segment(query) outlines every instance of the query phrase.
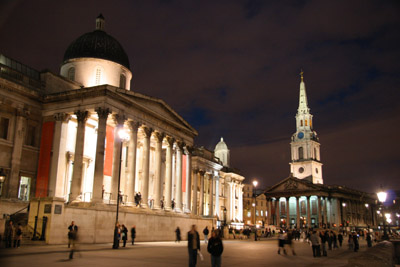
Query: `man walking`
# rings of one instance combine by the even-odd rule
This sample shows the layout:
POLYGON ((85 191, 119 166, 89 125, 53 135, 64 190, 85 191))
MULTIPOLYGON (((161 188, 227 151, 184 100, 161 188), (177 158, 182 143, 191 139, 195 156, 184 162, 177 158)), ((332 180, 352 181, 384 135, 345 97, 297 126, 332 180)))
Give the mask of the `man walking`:
POLYGON ((209 232, 207 225, 203 231, 204 237, 204 241, 207 245, 208 240, 208 236, 209 232))
POLYGON ((68 230, 68 247, 69 249, 71 245, 74 241, 74 235, 78 230, 77 224, 76 226, 73 220, 68 228, 69 232, 68 230))
POLYGON ((192 227, 187 236, 188 243, 189 263, 189 267, 195 267, 197 263, 197 251, 200 251, 200 241, 199 234, 196 230, 196 225, 192 225, 192 227))
POLYGON ((212 230, 211 238, 210 238, 208 243, 207 250, 211 255, 211 266, 214 267, 221 267, 221 255, 223 251, 223 244, 221 239, 219 236, 219 231, 217 230, 213 231, 212 230))

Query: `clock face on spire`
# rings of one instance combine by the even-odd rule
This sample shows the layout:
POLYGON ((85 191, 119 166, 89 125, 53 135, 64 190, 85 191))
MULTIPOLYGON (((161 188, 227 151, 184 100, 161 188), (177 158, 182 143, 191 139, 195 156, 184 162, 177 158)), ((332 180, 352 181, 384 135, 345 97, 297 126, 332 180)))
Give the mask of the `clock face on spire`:
POLYGON ((300 139, 304 138, 304 133, 303 132, 299 132, 297 136, 298 136, 299 140, 300 139))

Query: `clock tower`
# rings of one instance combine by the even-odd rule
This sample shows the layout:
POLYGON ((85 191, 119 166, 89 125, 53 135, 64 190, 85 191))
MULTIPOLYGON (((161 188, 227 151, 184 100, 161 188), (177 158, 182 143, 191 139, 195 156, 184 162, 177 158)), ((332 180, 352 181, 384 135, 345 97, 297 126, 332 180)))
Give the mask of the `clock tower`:
POLYGON ((320 160, 320 146, 319 139, 316 132, 313 129, 313 123, 311 114, 308 105, 305 85, 303 77, 303 72, 300 73, 301 79, 300 86, 299 105, 296 116, 296 133, 293 134, 291 140, 291 158, 290 169, 294 177, 301 179, 306 179, 316 184, 323 184, 322 171, 322 164, 320 160))

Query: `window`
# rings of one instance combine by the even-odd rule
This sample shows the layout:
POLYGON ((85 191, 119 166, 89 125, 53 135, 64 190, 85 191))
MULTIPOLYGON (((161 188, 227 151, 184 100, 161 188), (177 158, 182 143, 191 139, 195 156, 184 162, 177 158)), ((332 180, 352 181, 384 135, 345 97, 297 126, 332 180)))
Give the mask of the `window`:
POLYGON ((9 120, 8 118, 0 117, 0 138, 5 139, 9 138, 8 137, 9 124, 9 120))
POLYGON ((300 126, 303 126, 303 120, 300 121, 300 126))
POLYGON ((263 216, 263 210, 261 210, 261 216, 263 216))
POLYGON ((96 68, 96 75, 95 84, 98 85, 100 84, 101 80, 101 70, 98 66, 98 68, 96 68))
POLYGON ((68 79, 72 80, 73 82, 75 79, 75 69, 76 68, 72 67, 68 69, 68 79))
POLYGON ((36 134, 36 127, 32 125, 28 125, 27 128, 27 132, 25 138, 25 145, 30 146, 35 146, 36 134))
POLYGON ((299 147, 298 151, 299 155, 299 159, 303 159, 304 158, 303 151, 303 147, 299 147))
POLYGON ((247 213, 247 217, 251 217, 251 212, 249 210, 247 213))
POLYGON ((29 201, 30 191, 30 184, 31 178, 29 177, 21 176, 20 181, 20 183, 18 195, 18 199, 25 201, 29 201))
POLYGON ((314 158, 317 159, 317 151, 315 147, 314 150, 314 158))
POLYGON ((259 216, 259 212, 260 211, 256 210, 256 216, 259 216))
POLYGON ((308 126, 307 120, 305 120, 305 126, 308 126))
POLYGON ((119 87, 123 89, 126 89, 126 78, 124 74, 121 74, 120 77, 120 85, 119 87))

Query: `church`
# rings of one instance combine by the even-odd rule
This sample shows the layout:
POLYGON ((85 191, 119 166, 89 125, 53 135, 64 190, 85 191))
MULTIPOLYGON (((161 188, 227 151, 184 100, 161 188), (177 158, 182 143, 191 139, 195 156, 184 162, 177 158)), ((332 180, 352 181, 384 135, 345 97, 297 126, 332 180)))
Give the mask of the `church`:
POLYGON ((65 52, 59 75, 46 71, 40 72, 0 53, 0 178, 0 212, 4 215, 1 224, 3 228, 6 220, 11 219, 16 223, 21 222, 32 238, 42 240, 50 244, 67 243, 66 229, 73 220, 85 234, 80 237, 83 243, 111 242, 116 221, 129 227, 136 225, 139 241, 174 240, 174 230, 179 227, 186 232, 193 223, 197 225, 199 229, 224 226, 240 227, 243 223, 243 177, 237 169, 231 168, 229 149, 222 138, 213 152, 195 145, 194 138, 198 135, 197 131, 166 103, 160 99, 135 92, 130 88, 132 76, 129 59, 121 44, 105 31, 105 18, 101 15, 96 18, 95 30, 79 37, 70 44, 65 52))
POLYGON ((372 228, 377 226, 377 215, 378 207, 375 195, 338 185, 324 185, 319 138, 313 127, 313 118, 308 103, 303 73, 301 72, 299 103, 296 116, 296 132, 292 135, 290 144, 291 150, 290 176, 264 191, 261 197, 266 199, 265 217, 258 219, 255 223, 259 225, 263 222, 267 225, 275 227, 292 229, 315 228, 324 228, 340 230, 352 230, 360 228, 372 228))

